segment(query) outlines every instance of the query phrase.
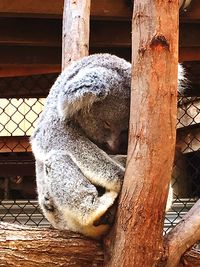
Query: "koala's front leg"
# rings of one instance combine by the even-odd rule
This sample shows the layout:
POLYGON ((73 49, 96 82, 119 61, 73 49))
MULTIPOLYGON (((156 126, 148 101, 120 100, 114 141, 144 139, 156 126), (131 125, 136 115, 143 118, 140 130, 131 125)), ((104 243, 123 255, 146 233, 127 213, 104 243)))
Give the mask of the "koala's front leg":
POLYGON ((91 183, 83 174, 76 164, 72 160, 70 156, 62 151, 51 151, 43 163, 43 176, 41 171, 38 171, 37 182, 39 201, 45 215, 55 228, 64 229, 68 229, 82 233, 93 237, 102 235, 108 228, 110 224, 104 224, 100 225, 97 223, 106 212, 113 204, 118 195, 118 193, 112 190, 103 192, 99 194, 98 188, 91 183))
POLYGON ((84 141, 80 140, 77 140, 77 144, 82 144, 76 147, 78 148, 77 152, 75 148, 74 153, 70 152, 68 153, 73 161, 79 168, 86 178, 94 185, 103 187, 106 191, 112 190, 118 193, 121 188, 124 176, 125 168, 119 163, 113 159, 89 140, 85 139, 84 141))

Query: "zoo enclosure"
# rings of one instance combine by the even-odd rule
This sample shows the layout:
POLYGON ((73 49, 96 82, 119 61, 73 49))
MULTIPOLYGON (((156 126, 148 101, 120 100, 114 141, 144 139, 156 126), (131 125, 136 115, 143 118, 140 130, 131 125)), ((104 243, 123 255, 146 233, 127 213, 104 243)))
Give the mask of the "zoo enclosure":
MULTIPOLYGON (((0 176, 0 220, 2 221, 29 225, 34 226, 46 226, 48 223, 41 213, 36 200, 36 192, 34 162, 29 143, 29 137, 42 110, 49 89, 57 77, 57 74, 44 74, 32 76, 1 78, 0 83, 0 94, 4 97, 0 99, 0 167, 1 171, 0 176), (9 88, 10 92, 6 91, 5 88, 9 88), (12 96, 12 92, 17 92, 13 95, 12 96)), ((178 223, 181 218, 191 207, 199 197, 200 193, 200 125, 200 98, 194 94, 198 94, 198 90, 195 91, 195 86, 191 81, 187 86, 186 95, 182 96, 180 95, 178 99, 177 142, 175 161, 172 177, 172 183, 174 190, 174 202, 171 210, 167 213, 165 221, 165 231, 167 231, 173 226, 178 223)), ((186 64, 187 77, 191 77, 189 66, 192 64, 186 64)))

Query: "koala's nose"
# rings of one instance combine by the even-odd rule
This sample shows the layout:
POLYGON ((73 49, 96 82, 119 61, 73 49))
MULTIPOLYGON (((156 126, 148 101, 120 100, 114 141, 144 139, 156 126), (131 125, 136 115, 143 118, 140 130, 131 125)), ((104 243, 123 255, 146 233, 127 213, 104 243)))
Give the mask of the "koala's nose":
POLYGON ((107 140, 106 144, 110 154, 123 154, 123 155, 127 154, 128 142, 128 129, 121 131, 119 135, 117 134, 116 136, 115 134, 111 135, 111 137, 107 140))

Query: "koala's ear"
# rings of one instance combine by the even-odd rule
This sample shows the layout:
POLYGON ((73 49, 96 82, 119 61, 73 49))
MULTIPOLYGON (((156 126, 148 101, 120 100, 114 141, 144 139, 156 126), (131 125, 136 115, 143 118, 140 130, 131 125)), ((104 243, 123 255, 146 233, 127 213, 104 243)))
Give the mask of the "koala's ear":
POLYGON ((102 100, 109 94, 113 87, 113 83, 116 84, 116 79, 119 80, 117 73, 110 69, 107 69, 103 67, 99 67, 91 68, 87 67, 87 68, 80 69, 78 73, 64 83, 62 83, 62 88, 58 96, 58 106, 57 106, 59 114, 62 118, 69 118, 71 117, 80 110, 84 111, 89 110, 93 103, 102 100))

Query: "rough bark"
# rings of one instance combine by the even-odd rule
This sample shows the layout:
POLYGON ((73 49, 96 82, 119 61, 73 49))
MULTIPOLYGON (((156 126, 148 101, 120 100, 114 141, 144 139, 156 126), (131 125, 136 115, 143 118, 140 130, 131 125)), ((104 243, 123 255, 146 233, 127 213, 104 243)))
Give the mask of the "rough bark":
POLYGON ((178 58, 178 0, 168 1, 134 0, 134 7, 132 25, 132 82, 131 105, 130 125, 128 155, 125 177, 120 200, 118 213, 115 227, 110 241, 106 241, 109 245, 110 255, 107 255, 107 267, 121 266, 150 267, 158 265, 162 262, 163 250, 163 239, 162 235, 163 231, 164 213, 174 154, 175 143, 176 115, 177 66, 178 58))
POLYGON ((100 243, 75 233, 66 231, 60 231, 53 229, 35 228, 31 228, 23 226, 19 226, 14 224, 0 223, 0 266, 5 267, 45 267, 64 266, 77 267, 102 266, 103 258, 103 252, 100 243))
POLYGON ((180 262, 177 266, 178 267, 199 267, 200 265, 200 252, 196 250, 193 249, 187 252, 181 257, 181 261, 180 262))
MULTIPOLYGON (((92 240, 76 233, 65 231, 59 231, 54 229, 44 228, 32 228, 25 226, 19 226, 15 224, 1 223, 0 224, 0 267, 22 267, 26 266, 35 267, 53 267, 57 266, 82 267, 86 266, 89 267, 97 267, 103 266, 104 256, 102 247, 99 241, 92 240)), ((184 254, 179 265, 176 267, 200 267, 200 253, 194 249, 184 254)))
POLYGON ((62 45, 63 43, 62 50, 62 69, 64 69, 67 65, 73 61, 81 58, 84 56, 88 55, 89 47, 89 32, 90 10, 90 0, 85 1, 79 0, 65 0, 64 4, 63 21, 63 36, 62 45))

